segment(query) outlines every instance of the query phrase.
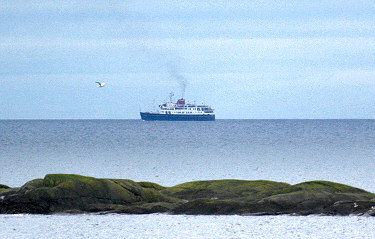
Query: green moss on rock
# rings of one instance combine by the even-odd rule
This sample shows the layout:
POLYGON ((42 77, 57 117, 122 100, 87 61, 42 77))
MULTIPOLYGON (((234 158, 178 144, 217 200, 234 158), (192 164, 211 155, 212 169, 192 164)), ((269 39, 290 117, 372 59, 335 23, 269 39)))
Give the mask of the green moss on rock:
POLYGON ((341 214, 345 215, 351 212, 345 208, 345 213, 342 209, 338 210, 338 206, 334 206, 339 202, 350 202, 350 207, 354 212, 354 203, 358 204, 359 201, 368 201, 375 197, 375 195, 364 190, 342 184, 326 181, 311 181, 294 185, 278 190, 274 191, 272 195, 261 200, 257 203, 276 211, 286 213, 292 213, 297 212, 304 215, 321 213, 328 214, 341 214), (337 212, 341 210, 341 213, 337 212))
POLYGON ((263 197, 267 195, 274 190, 284 188, 290 186, 290 184, 271 181, 263 180, 248 181, 244 180, 212 180, 208 181, 198 181, 185 183, 177 185, 173 187, 168 188, 162 192, 171 196, 189 200, 201 198, 209 199, 213 198, 222 199, 241 199, 254 200, 259 197, 263 197))
POLYGON ((342 184, 325 181, 313 181, 290 185, 286 183, 263 180, 248 181, 244 180, 214 180, 189 182, 170 187, 166 187, 150 182, 137 182, 127 179, 103 179, 71 174, 49 174, 43 179, 36 179, 28 182, 20 188, 0 188, 0 213, 45 213, 68 212, 78 213, 84 212, 119 213, 148 213, 165 212, 181 214, 234 214, 257 215, 272 215, 296 213, 302 215, 314 214, 347 215, 354 213, 359 214, 374 215, 375 199, 375 194, 367 192, 361 189, 342 184))
POLYGON ((58 186, 63 183, 67 182, 78 181, 84 182, 89 184, 93 184, 95 183, 97 179, 92 177, 85 176, 72 174, 47 174, 44 178, 44 179, 43 183, 45 187, 54 187, 58 186))
POLYGON ((308 181, 310 182, 305 182, 294 185, 296 187, 300 188, 304 190, 319 191, 324 191, 332 193, 368 193, 367 191, 357 188, 349 186, 344 184, 336 183, 328 181, 308 181))
POLYGON ((141 200, 138 197, 140 194, 141 187, 136 185, 137 184, 130 180, 122 180, 100 179, 78 175, 66 174, 49 174, 44 179, 44 186, 48 188, 55 188, 59 191, 63 191, 66 197, 71 198, 80 197, 84 197, 95 198, 103 200, 110 200, 116 203, 130 203, 135 202, 141 200))
MULTIPOLYGON (((110 204, 123 204, 125 205, 140 202, 148 203, 157 202, 181 202, 177 199, 168 197, 158 192, 155 188, 163 188, 152 183, 146 184, 140 184, 128 179, 101 179, 71 174, 50 174, 45 176, 43 184, 44 187, 40 189, 40 191, 35 193, 40 197, 56 200, 61 198, 70 199, 79 198, 79 200, 83 200, 91 204, 99 203, 110 204)), ((83 201, 80 207, 82 207, 83 201)))
MULTIPOLYGON (((282 188, 274 190, 270 192, 269 196, 284 194, 289 194, 294 192, 307 191, 314 193, 315 192, 319 193, 344 194, 349 195, 354 194, 359 195, 363 194, 368 195, 372 195, 370 193, 364 190, 343 184, 326 181, 308 181, 310 182, 305 182, 294 185, 292 185, 282 188)), ((373 195, 375 198, 375 194, 372 194, 373 195)))
POLYGON ((39 188, 44 186, 44 184, 42 183, 44 183, 43 179, 36 179, 32 180, 23 185, 20 189, 20 192, 25 193, 26 193, 34 189, 39 188))
POLYGON ((10 187, 6 185, 2 184, 0 184, 0 195, 1 193, 2 192, 6 190, 6 189, 10 189, 10 187))
POLYGON ((6 185, 0 184, 0 189, 9 189, 10 187, 6 185))
POLYGON ((153 189, 160 190, 166 189, 167 188, 156 183, 150 182, 138 182, 139 185, 144 188, 149 188, 153 189))

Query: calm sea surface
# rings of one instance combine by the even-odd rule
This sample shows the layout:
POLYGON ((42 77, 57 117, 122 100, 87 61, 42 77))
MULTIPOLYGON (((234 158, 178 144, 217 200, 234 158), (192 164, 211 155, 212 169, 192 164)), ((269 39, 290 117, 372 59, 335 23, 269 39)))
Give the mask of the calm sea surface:
MULTIPOLYGON (((0 120, 0 183, 15 187, 35 178, 41 178, 50 173, 71 173, 104 178, 124 178, 139 181, 152 181, 165 186, 171 186, 188 181, 218 179, 245 179, 252 180, 263 179, 286 182, 292 184, 312 180, 328 180, 346 184, 375 192, 375 120, 219 120, 212 122, 146 122, 139 120, 0 120)), ((74 222, 85 216, 40 216, 30 215, 18 216, 0 215, 0 224, 8 225, 10 233, 20 232, 23 224, 48 221, 57 223, 63 217, 74 222)), ((196 221, 202 225, 202 220, 214 228, 216 222, 239 221, 238 230, 246 230, 241 234, 225 234, 229 237, 241 237, 249 235, 246 226, 251 217, 191 217, 156 215, 149 215, 145 220, 149 217, 155 217, 154 222, 164 217, 183 222, 187 220, 196 221)), ((309 221, 314 221, 319 225, 321 220, 326 221, 326 217, 286 217, 270 217, 270 219, 286 223, 309 221)), ((87 226, 92 227, 90 222, 113 218, 109 220, 127 220, 124 215, 94 216, 86 215, 87 226)), ((375 226, 375 219, 364 219, 362 225, 375 226)), ((339 223, 349 220, 331 216, 339 223)), ((140 216, 128 216, 136 221, 140 216)), ((101 234, 97 237, 105 237, 110 234, 101 234)), ((134 227, 142 228, 136 222, 134 227)), ((77 227, 77 235, 82 230, 77 227)), ((128 238, 120 234, 119 238, 128 238)), ((114 231, 117 224, 112 224, 114 231)), ((13 235, 30 235, 26 233, 13 235)), ((354 221, 360 220, 356 216, 354 221)))

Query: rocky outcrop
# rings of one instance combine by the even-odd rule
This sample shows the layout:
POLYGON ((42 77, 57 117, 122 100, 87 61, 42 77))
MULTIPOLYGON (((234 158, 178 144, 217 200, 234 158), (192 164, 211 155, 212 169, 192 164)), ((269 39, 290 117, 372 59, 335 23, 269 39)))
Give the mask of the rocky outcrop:
POLYGON ((0 213, 38 213, 42 214, 57 213, 81 213, 85 212, 141 214, 163 212, 174 214, 211 215, 228 215, 232 214, 245 215, 268 215, 291 214, 305 215, 314 214, 337 215, 375 215, 375 195, 360 189, 341 184, 324 181, 313 181, 292 185, 285 183, 261 180, 254 181, 238 180, 219 180, 190 182, 170 187, 166 187, 150 182, 135 182, 131 180, 119 179, 101 179, 77 175, 57 174, 51 174, 42 179, 35 179, 18 188, 12 188, 4 187, 0 193, 0 213))
POLYGON ((19 189, 8 189, 0 193, 0 213, 42 213, 81 212, 103 212, 136 213, 150 213, 167 211, 177 206, 182 200, 167 197, 158 192, 156 184, 150 183, 137 183, 131 180, 111 179, 100 179, 76 175, 55 174, 51 175, 46 175, 44 179, 36 179, 27 183, 19 189))
POLYGON ((212 215, 219 214, 261 215, 297 214, 300 215, 319 214, 332 215, 346 215, 353 214, 360 215, 367 214, 372 215, 375 208, 375 195, 360 189, 341 184, 324 181, 314 181, 302 183, 294 185, 269 181, 250 181, 228 180, 222 180, 220 181, 205 181, 182 184, 171 188, 166 189, 166 194, 180 198, 188 197, 189 194, 194 196, 190 196, 190 201, 175 208, 172 213, 181 214, 208 214, 212 215))
POLYGON ((1 184, 0 185, 0 190, 4 189, 8 189, 11 187, 1 184))
POLYGON ((0 193, 6 190, 7 189, 11 188, 10 187, 6 185, 0 184, 0 193))

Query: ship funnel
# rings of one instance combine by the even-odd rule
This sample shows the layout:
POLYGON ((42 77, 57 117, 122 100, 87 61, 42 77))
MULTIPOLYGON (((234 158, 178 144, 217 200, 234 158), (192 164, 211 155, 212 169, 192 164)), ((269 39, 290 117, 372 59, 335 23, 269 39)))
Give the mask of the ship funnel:
POLYGON ((177 104, 181 105, 185 105, 185 100, 182 98, 178 100, 177 103, 177 104))

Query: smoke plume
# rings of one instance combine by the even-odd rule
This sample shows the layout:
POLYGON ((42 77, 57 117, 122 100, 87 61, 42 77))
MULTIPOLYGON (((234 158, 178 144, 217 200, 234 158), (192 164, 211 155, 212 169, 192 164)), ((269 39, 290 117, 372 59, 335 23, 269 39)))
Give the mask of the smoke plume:
POLYGON ((186 97, 185 96, 186 87, 188 83, 188 80, 182 75, 178 72, 177 66, 175 62, 171 62, 169 69, 169 73, 172 78, 177 81, 181 88, 182 98, 186 97))

